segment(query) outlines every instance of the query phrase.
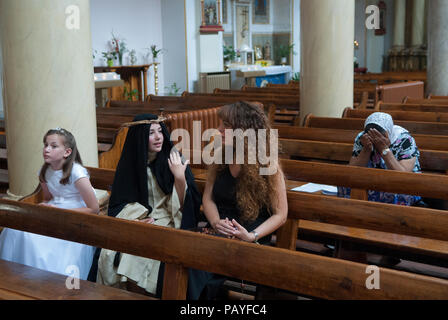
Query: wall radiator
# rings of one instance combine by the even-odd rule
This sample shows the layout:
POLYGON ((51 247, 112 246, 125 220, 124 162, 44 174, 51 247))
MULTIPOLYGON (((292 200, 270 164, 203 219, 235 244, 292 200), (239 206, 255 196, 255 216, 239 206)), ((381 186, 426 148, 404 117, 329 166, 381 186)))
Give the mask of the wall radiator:
POLYGON ((230 72, 213 72, 211 73, 200 73, 200 93, 213 93, 214 88, 226 89, 230 89, 230 82, 231 84, 230 76, 230 72))

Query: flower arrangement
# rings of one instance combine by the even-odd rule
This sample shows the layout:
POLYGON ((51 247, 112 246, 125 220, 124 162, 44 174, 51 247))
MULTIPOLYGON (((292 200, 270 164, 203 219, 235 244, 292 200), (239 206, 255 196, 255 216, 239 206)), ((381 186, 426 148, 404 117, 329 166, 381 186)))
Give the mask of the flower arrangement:
POLYGON ((125 39, 119 39, 112 33, 112 38, 111 43, 112 49, 116 54, 117 55, 119 60, 119 64, 122 65, 122 61, 124 53, 126 53, 128 50, 126 46, 126 44, 125 39))
POLYGON ((109 67, 113 66, 113 60, 116 59, 117 55, 118 54, 114 51, 105 51, 107 52, 102 52, 103 57, 105 58, 109 67))

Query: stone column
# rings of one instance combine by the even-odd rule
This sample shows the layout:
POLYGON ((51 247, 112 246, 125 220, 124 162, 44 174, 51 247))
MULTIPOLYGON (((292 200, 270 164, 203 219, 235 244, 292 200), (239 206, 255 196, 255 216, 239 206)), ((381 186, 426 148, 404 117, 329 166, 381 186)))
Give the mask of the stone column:
POLYGON ((393 47, 397 52, 405 47, 405 35, 406 13, 406 0, 394 0, 395 7, 394 8, 395 15, 394 16, 394 26, 393 43, 393 47))
POLYGON ((320 0, 318 1, 301 1, 301 68, 300 91, 300 114, 302 120, 309 113, 318 116, 341 117, 343 109, 353 105, 354 54, 354 22, 355 2, 351 0, 320 0))
POLYGON ((3 60, 4 102, 8 160, 9 186, 8 192, 11 197, 27 195, 33 191, 38 184, 37 172, 43 163, 42 150, 43 146, 42 139, 48 128, 62 127, 72 132, 75 136, 84 165, 97 166, 98 160, 92 50, 90 27, 90 5, 88 0, 51 0, 29 1, 1 0, 0 5, 0 35, 3 60))
POLYGON ((428 29, 428 67, 427 71, 428 83, 427 93, 430 93, 434 95, 448 95, 448 75, 446 71, 448 70, 448 42, 445 40, 448 33, 448 0, 432 0, 428 2, 428 29))
POLYGON ((413 0, 413 4, 412 25, 412 47, 416 48, 420 48, 424 43, 424 36, 426 28, 425 27, 425 10, 426 0, 413 0))

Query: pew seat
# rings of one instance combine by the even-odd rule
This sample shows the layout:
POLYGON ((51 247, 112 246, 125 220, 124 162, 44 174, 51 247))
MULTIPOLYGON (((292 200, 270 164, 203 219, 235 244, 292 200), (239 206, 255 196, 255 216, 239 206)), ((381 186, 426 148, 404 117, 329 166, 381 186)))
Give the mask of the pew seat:
MULTIPOLYGON (((299 220, 299 238, 306 237, 317 237, 325 239, 333 239, 345 241, 359 245, 361 245, 363 250, 368 249, 368 251, 395 256, 405 259, 418 260, 437 265, 448 267, 448 242, 431 239, 389 233, 385 232, 356 228, 342 226, 311 221, 299 220)), ((448 272, 446 276, 448 279, 448 272)))
MULTIPOLYGON (((153 300, 154 298, 98 284, 83 280, 79 280, 79 289, 67 289, 66 284, 67 276, 55 273, 0 259, 0 299, 3 300, 153 300)), ((75 280, 71 279, 67 282, 73 285, 75 280)))

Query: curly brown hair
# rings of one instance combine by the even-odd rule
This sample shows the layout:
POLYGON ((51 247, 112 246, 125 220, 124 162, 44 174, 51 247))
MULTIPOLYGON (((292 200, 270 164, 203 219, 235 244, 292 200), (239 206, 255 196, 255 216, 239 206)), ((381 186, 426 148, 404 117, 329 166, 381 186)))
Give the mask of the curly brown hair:
MULTIPOLYGON (((244 221, 252 221, 256 219, 261 209, 266 208, 271 214, 276 196, 275 198, 274 182, 280 172, 280 168, 278 162, 274 163, 277 169, 273 175, 260 175, 260 168, 269 166, 266 164, 261 164, 257 156, 256 164, 249 164, 248 159, 248 149, 255 146, 248 146, 248 138, 244 137, 244 164, 241 165, 241 170, 236 180, 236 197, 238 208, 241 213, 241 219, 244 221)), ((256 133, 257 144, 258 146, 258 129, 266 129, 266 141, 270 142, 270 132, 271 126, 264 112, 263 105, 260 103, 241 101, 239 102, 221 107, 218 113, 219 118, 223 121, 224 125, 236 129, 241 129, 244 131, 248 129, 254 129, 256 133)), ((220 173, 227 168, 228 164, 214 164, 210 166, 208 174, 215 177, 220 173)), ((266 150, 263 151, 268 157, 270 153, 269 143, 266 143, 266 150)), ((224 152, 222 154, 224 158, 224 152)))

